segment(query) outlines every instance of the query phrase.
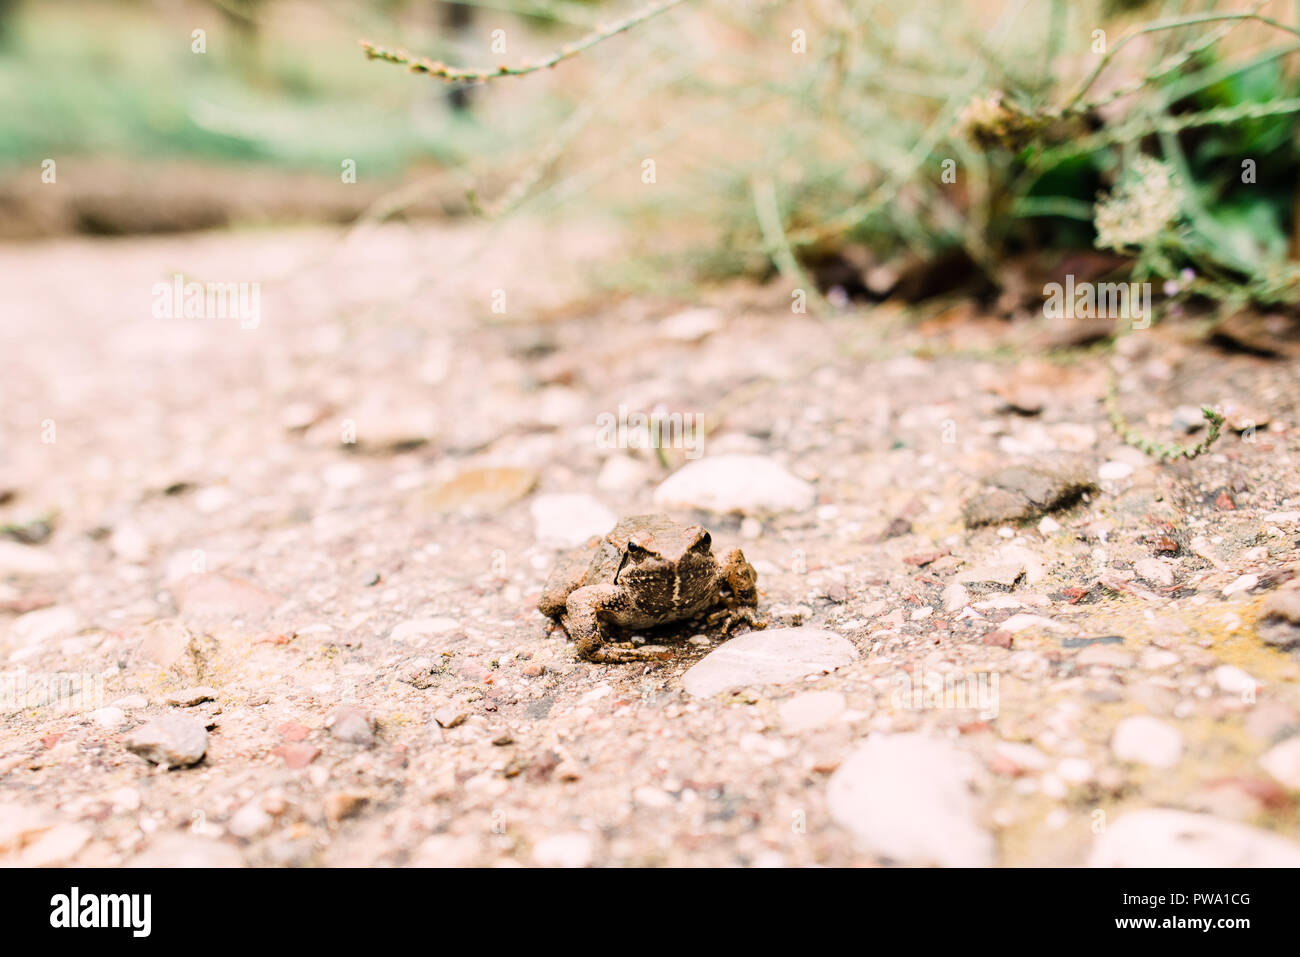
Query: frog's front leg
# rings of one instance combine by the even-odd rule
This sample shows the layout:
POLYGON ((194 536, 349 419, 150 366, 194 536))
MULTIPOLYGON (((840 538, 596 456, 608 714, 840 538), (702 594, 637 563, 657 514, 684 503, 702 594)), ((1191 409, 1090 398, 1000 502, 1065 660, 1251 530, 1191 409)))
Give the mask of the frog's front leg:
POLYGON ((718 582, 723 608, 708 617, 707 623, 711 625, 721 621, 723 633, 728 633, 739 623, 744 622, 755 628, 766 628, 766 621, 757 615, 758 592, 756 586, 757 574, 755 569, 748 563, 740 549, 732 549, 723 559, 718 571, 718 582))
POLYGON ((577 644, 577 651, 582 658, 599 663, 620 663, 661 659, 667 654, 667 649, 657 646, 632 647, 627 643, 614 643, 609 640, 616 625, 613 620, 620 611, 626 610, 627 598, 621 589, 611 584, 600 584, 578 588, 569 595, 564 622, 566 629, 577 644))

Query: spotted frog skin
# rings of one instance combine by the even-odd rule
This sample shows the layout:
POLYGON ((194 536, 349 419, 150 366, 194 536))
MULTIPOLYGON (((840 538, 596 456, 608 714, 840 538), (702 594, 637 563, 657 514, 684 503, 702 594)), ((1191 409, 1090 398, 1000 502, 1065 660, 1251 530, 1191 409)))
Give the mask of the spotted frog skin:
POLYGON ((635 662, 667 657, 667 649, 660 646, 634 647, 631 642, 614 640, 619 630, 637 630, 704 617, 711 626, 721 621, 725 633, 742 621, 759 628, 766 624, 755 617, 757 603, 756 572, 738 548, 727 552, 720 564, 711 551, 711 534, 700 525, 683 525, 662 514, 625 517, 608 534, 561 560, 550 574, 537 607, 567 631, 576 642, 579 656, 597 663, 635 662))

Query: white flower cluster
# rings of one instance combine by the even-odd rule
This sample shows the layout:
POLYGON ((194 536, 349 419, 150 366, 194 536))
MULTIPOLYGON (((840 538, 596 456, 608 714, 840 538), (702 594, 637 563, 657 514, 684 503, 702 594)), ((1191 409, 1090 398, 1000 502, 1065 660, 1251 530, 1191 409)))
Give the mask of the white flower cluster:
POLYGON ((1181 216, 1184 194, 1175 172, 1168 164, 1147 155, 1139 155, 1109 197, 1099 200, 1095 209, 1095 224, 1098 247, 1120 249, 1148 244, 1181 216))

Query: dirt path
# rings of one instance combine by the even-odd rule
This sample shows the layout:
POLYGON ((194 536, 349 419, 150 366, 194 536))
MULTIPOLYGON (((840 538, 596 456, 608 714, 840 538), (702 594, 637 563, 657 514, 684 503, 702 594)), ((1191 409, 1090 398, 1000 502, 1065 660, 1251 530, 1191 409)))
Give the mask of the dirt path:
POLYGON ((1103 359, 1083 356, 1058 365, 1008 360, 1043 330, 964 320, 907 331, 887 308, 826 322, 791 313, 783 289, 727 289, 697 302, 603 300, 590 291, 613 241, 601 231, 514 227, 489 241, 475 229, 383 229, 340 247, 326 233, 249 233, 0 248, 0 497, 0 521, 34 545, 0 538, 0 859, 37 863, 464 864, 1160 863, 1182 854, 1206 865, 1300 860, 1300 677, 1295 570, 1300 544, 1300 386, 1296 365, 1209 350, 1158 328, 1127 337, 1118 361, 1125 414, 1157 435, 1196 418, 1179 407, 1222 402, 1237 429, 1200 460, 1160 466, 1117 441, 1102 411, 1103 359), (704 521, 722 548, 740 546, 757 569, 770 642, 680 629, 671 660, 647 666, 588 665, 534 610, 540 587, 561 546, 668 500, 676 517, 704 521), (663 450, 677 483, 654 495, 670 471, 649 451, 606 446, 599 425, 622 408, 701 417, 703 463, 735 455, 704 475, 681 447, 663 450), (154 283, 263 281, 254 318, 156 318, 154 283), (207 754, 190 768, 158 769, 127 747, 180 762, 207 754))

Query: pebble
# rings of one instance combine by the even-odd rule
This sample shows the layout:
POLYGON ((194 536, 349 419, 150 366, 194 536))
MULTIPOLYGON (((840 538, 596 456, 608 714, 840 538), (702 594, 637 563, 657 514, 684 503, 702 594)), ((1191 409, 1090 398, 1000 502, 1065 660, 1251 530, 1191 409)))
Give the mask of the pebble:
POLYGON ((1259 584, 1259 576, 1252 574, 1243 574, 1223 589, 1222 593, 1225 598, 1235 594, 1249 591, 1259 584))
POLYGON ((52 606, 25 613, 14 619, 9 628, 10 639, 19 647, 32 647, 54 639, 67 637, 75 633, 80 626, 80 616, 73 608, 66 606, 52 606))
POLYGON ((1184 434, 1192 434, 1205 426, 1206 422, 1200 408, 1196 406, 1182 405, 1175 408, 1171 423, 1171 429, 1184 434))
POLYGON ((424 503, 434 511, 453 511, 459 509, 488 512, 499 511, 530 494, 536 486, 538 476, 534 469, 514 467, 487 467, 467 470, 425 494, 424 503))
POLYGON ((832 776, 827 789, 827 802, 831 817, 851 832, 864 851, 900 864, 918 866, 989 867, 995 863, 994 838, 979 824, 977 803, 969 787, 976 768, 970 756, 950 742, 915 733, 887 735, 876 732, 848 756, 832 776))
POLYGON ((1112 750, 1116 757, 1122 760, 1160 768, 1170 768, 1178 763, 1183 753, 1183 737, 1176 728, 1156 718, 1142 715, 1124 718, 1115 729, 1111 744, 1112 750))
POLYGON ((953 582, 946 587, 942 594, 945 612, 956 612, 963 608, 968 602, 970 597, 966 588, 959 583, 953 582))
POLYGON ((185 833, 169 833, 158 836, 148 848, 127 862, 126 866, 132 868, 231 868, 243 866, 242 858, 238 850, 230 844, 218 840, 185 833))
POLYGON ((359 709, 350 707, 342 707, 335 711, 330 720, 329 729, 332 737, 348 743, 369 747, 375 743, 375 736, 373 723, 369 714, 359 709))
POLYGON ((256 798, 243 805, 231 818, 227 824, 227 828, 232 835, 243 839, 250 840, 268 833, 273 827, 273 818, 263 807, 260 799, 256 798))
POLYGON ((578 493, 555 493, 536 496, 530 504, 530 511, 533 519, 535 536, 539 541, 566 547, 575 547, 583 544, 593 536, 602 536, 611 530, 618 520, 616 515, 592 496, 578 493))
POLYGON ((622 493, 638 489, 649 481, 651 474, 647 467, 629 456, 620 454, 609 457, 602 466, 596 480, 596 486, 603 491, 622 493))
POLYGON ((696 508, 716 513, 767 514, 804 511, 816 502, 816 489, 809 483, 793 475, 777 462, 763 456, 733 454, 707 457, 690 462, 664 480, 654 492, 654 504, 661 508, 696 508))
POLYGON ((1165 560, 1154 558, 1145 558, 1135 562, 1133 567, 1137 575, 1150 584, 1160 587, 1171 587, 1175 580, 1173 566, 1165 560))
POLYGON ((578 832, 553 835, 543 839, 536 844, 533 851, 533 859, 539 866, 550 867, 582 868, 590 865, 594 854, 594 841, 590 835, 578 832))
POLYGON ((1013 586, 1020 578, 1024 572, 1025 568, 1024 564, 1019 562, 1012 563, 980 566, 959 575, 956 580, 963 584, 993 584, 1009 587, 1013 586))
POLYGON ((21 867, 46 867, 66 865, 75 858, 92 838, 91 829, 77 823, 63 823, 55 826, 46 831, 32 843, 26 846, 21 857, 21 867))
POLYGON ((446 706, 437 710, 434 716, 436 721, 442 728, 449 729, 454 728, 462 724, 466 721, 467 717, 466 713, 457 707, 453 706, 446 706))
POLYGON ((1300 867, 1300 844, 1263 830, 1205 815, 1169 809, 1147 809, 1128 813, 1109 825, 1096 840, 1088 860, 1090 867, 1122 867, 1169 868, 1300 867))
POLYGON ((1113 644, 1099 643, 1087 646, 1077 655, 1076 662, 1082 666, 1101 666, 1125 669, 1133 666, 1135 659, 1134 654, 1113 644))
POLYGON ((964 506, 963 513, 966 524, 970 527, 1031 519, 1070 504, 1084 492, 1095 487, 1081 463, 1073 458, 1045 459, 1039 461, 999 468, 982 476, 983 488, 964 506))
POLYGON ((272 613, 281 601, 278 597, 252 583, 226 575, 215 573, 204 573, 187 577, 175 586, 178 606, 185 621, 218 621, 227 626, 231 618, 256 620, 272 613))
POLYGON ((747 633, 727 641, 687 671, 682 677, 683 686, 689 694, 699 697, 710 697, 728 689, 756 685, 769 685, 801 680, 808 675, 826 673, 857 660, 857 650, 849 641, 831 632, 801 627, 771 629, 747 633))
POLYGON ((122 726, 126 719, 126 714, 121 708, 108 706, 91 712, 89 716, 96 724, 107 730, 116 730, 122 726))
POLYGON ((1248 673, 1239 667, 1228 665, 1222 665, 1214 669, 1213 676, 1216 684, 1220 690, 1226 693, 1237 695, 1241 695, 1248 700, 1252 700, 1257 686, 1255 679, 1248 673))
POLYGON ((271 753, 282 758, 287 768, 294 770, 300 770, 311 764, 321 753, 318 747, 303 743, 289 743, 276 748, 271 753))
POLYGON ((1125 479, 1133 474, 1134 467, 1125 462, 1113 460, 1103 463, 1098 470, 1098 475, 1101 480, 1114 481, 1125 479))
POLYGON ((841 692, 827 690, 802 692, 782 704, 778 710, 783 732, 797 733, 826 726, 841 716, 848 706, 845 697, 841 692))
POLYGON ((1260 620, 1258 635, 1263 642, 1284 649, 1290 648, 1300 645, 1300 588, 1285 588, 1275 592, 1267 598, 1260 608, 1260 620))
POLYGON ((1289 738, 1272 748, 1259 759, 1261 767, 1281 784, 1292 791, 1300 791, 1300 734, 1289 738))
POLYGON ((129 523, 122 523, 115 528, 109 538, 109 547, 116 557, 130 563, 141 563, 148 560, 151 550, 151 544, 139 526, 129 523))
POLYGON ((208 744, 208 734, 203 722, 195 718, 177 713, 160 715, 132 733, 126 741, 127 749, 148 761, 167 767, 186 767, 196 764, 204 758, 208 744))
POLYGON ((662 320, 658 327, 661 335, 671 340, 691 342, 699 341, 722 327, 722 316, 719 310, 707 307, 688 309, 674 314, 662 320))
POLYGON ((369 795, 364 792, 356 791, 344 791, 332 793, 326 797, 324 805, 326 818, 332 824, 336 824, 356 814, 369 803, 369 795))
POLYGON ((40 547, 27 545, 0 539, 0 577, 34 577, 57 574, 62 570, 62 564, 54 555, 40 547))
POLYGON ((206 701, 215 700, 218 694, 216 689, 205 686, 197 686, 177 690, 167 694, 164 699, 165 703, 174 707, 190 707, 206 701))
POLYGON ((1065 626, 1049 618, 1037 615, 1022 613, 1009 618, 1000 625, 1001 630, 1014 633, 1032 628, 1037 628, 1053 630, 1066 630, 1065 626))

